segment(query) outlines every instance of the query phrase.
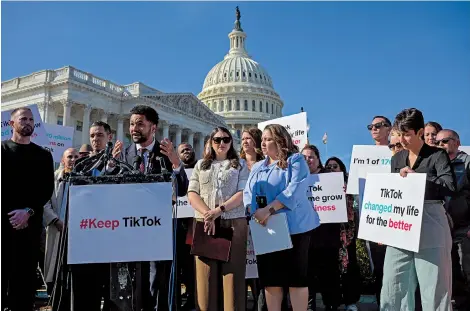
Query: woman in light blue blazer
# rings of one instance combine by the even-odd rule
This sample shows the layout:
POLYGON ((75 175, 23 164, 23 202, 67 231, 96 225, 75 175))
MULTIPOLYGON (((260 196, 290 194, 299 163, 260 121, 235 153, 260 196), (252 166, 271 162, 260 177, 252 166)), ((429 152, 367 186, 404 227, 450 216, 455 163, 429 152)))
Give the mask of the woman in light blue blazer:
POLYGON ((291 303, 294 311, 306 311, 308 302, 308 254, 311 231, 320 224, 318 215, 313 208, 306 195, 308 184, 309 168, 303 156, 298 153, 298 148, 293 144, 291 136, 283 126, 275 124, 271 124, 264 129, 262 137, 262 150, 265 155, 266 159, 257 163, 253 166, 244 191, 244 204, 257 222, 264 225, 268 222, 271 215, 279 213, 286 213, 293 248, 286 250, 257 256, 258 272, 261 284, 265 289, 268 307, 269 311, 280 311, 283 294, 282 288, 289 288, 291 303))

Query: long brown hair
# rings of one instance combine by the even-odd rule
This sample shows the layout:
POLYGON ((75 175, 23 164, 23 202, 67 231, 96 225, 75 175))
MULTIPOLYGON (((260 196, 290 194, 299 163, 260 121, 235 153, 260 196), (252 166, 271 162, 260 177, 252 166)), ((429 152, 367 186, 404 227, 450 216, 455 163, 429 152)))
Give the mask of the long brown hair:
POLYGON ((264 131, 270 131, 270 132, 277 147, 278 168, 286 169, 288 165, 287 162, 287 158, 293 153, 299 152, 298 147, 293 144, 292 138, 288 131, 282 126, 278 124, 270 124, 265 127, 264 131))
POLYGON ((204 149, 203 158, 201 165, 201 169, 204 170, 210 169, 210 167, 216 156, 214 149, 212 147, 212 141, 216 133, 220 131, 223 132, 229 136, 231 140, 231 144, 229 149, 227 153, 227 159, 230 160, 230 166, 238 170, 240 164, 239 163, 239 158, 234 148, 233 143, 233 138, 229 130, 224 127, 216 127, 212 131, 204 149))
MULTIPOLYGON (((262 133, 262 131, 257 128, 252 128, 243 131, 242 135, 243 137, 243 133, 248 133, 252 138, 255 144, 256 160, 257 161, 263 160, 264 156, 261 149, 262 133)), ((246 160, 246 154, 243 148, 243 146, 241 146, 240 153, 240 158, 246 160)))

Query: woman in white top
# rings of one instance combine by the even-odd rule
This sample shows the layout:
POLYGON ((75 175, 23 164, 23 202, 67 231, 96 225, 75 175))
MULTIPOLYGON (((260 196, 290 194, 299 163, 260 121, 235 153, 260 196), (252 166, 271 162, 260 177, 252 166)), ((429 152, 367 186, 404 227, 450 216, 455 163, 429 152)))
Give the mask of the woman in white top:
POLYGON ((248 170, 245 160, 240 160, 233 146, 233 141, 230 133, 225 127, 217 127, 212 132, 204 150, 203 159, 198 161, 194 169, 189 183, 188 196, 191 205, 195 210, 195 222, 204 222, 204 231, 211 235, 221 228, 232 228, 233 232, 229 261, 225 262, 198 256, 196 256, 196 290, 197 310, 210 311, 216 310, 233 311, 245 311, 245 278, 247 231, 247 224, 243 202, 243 192, 248 176, 248 170), (215 220, 220 217, 220 227, 217 229, 215 220))

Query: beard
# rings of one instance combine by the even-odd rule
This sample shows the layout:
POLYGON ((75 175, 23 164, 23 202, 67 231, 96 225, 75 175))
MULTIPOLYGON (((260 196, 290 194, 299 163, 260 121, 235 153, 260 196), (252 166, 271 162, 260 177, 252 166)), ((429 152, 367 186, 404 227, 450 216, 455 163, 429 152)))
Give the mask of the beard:
POLYGON ((184 157, 183 162, 186 164, 190 164, 194 162, 195 160, 195 154, 196 153, 192 152, 188 155, 185 154, 184 157))
POLYGON ((22 135, 20 136, 28 137, 26 136, 31 136, 33 134, 34 130, 34 128, 30 126, 25 126, 19 130, 19 133, 22 135))
POLYGON ((135 132, 135 133, 131 135, 132 139, 134 143, 140 144, 147 141, 150 135, 150 133, 147 134, 149 135, 144 135, 143 133, 139 132, 135 132))

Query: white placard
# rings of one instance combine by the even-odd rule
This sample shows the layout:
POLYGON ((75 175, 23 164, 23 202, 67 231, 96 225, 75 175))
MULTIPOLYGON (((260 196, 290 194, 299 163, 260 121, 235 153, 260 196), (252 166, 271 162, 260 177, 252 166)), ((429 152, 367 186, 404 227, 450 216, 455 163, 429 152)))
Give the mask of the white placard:
POLYGON ((251 234, 249 226, 248 228, 247 250, 246 263, 246 279, 253 279, 258 278, 258 274, 257 261, 253 245, 252 237, 251 234))
POLYGON ((465 153, 470 155, 470 146, 460 146, 459 149, 460 151, 464 151, 465 153))
POLYGON ((352 194, 356 195, 359 194, 359 178, 365 178, 368 172, 381 173, 390 173, 390 167, 392 154, 387 145, 386 146, 354 145, 353 147, 350 165, 350 169, 347 187, 347 194, 352 194))
POLYGON ((302 112, 300 113, 271 120, 259 123, 258 122, 258 127, 262 132, 266 126, 270 124, 279 124, 285 127, 292 137, 293 143, 301 149, 307 144, 307 112, 302 112))
POLYGON ((358 238, 383 244, 411 251, 418 252, 419 248, 423 209, 426 179, 426 174, 415 173, 409 174, 405 179, 398 174, 372 174, 367 175, 361 214, 358 238))
POLYGON ((346 198, 346 194, 344 191, 344 176, 342 172, 331 172, 333 173, 311 174, 309 177, 309 187, 307 191, 307 196, 312 203, 320 218, 320 223, 340 223, 348 221, 347 215, 346 198))
POLYGON ((72 148, 73 144, 74 128, 65 126, 52 124, 44 123, 44 127, 46 131, 49 141, 50 142, 48 147, 46 147, 52 154, 55 162, 61 162, 62 156, 66 149, 72 148))
MULTIPOLYGON (((37 105, 30 105, 25 107, 27 107, 31 109, 35 123, 34 127, 34 131, 31 137, 31 141, 38 145, 48 148, 50 144, 48 137, 38 109, 37 105)), ((10 139, 12 135, 12 129, 9 123, 11 115, 12 110, 2 111, 1 115, 2 121, 1 119, 2 124, 1 131, 1 139, 2 141, 10 139)))
POLYGON ((70 187, 68 235, 68 264, 148 261, 172 260, 172 187, 171 183, 142 183, 138 184, 101 184, 70 187))
POLYGON ((249 225, 251 232, 255 254, 258 255, 275 252, 293 248, 287 221, 287 217, 285 213, 278 213, 280 214, 275 214, 269 217, 265 227, 251 219, 249 225))
MULTIPOLYGON (((194 208, 192 208, 188 199, 187 195, 183 197, 177 197, 177 213, 176 217, 179 218, 194 218, 195 214, 194 208)), ((188 180, 190 179, 192 175, 193 169, 185 169, 186 175, 187 173, 188 180)))

